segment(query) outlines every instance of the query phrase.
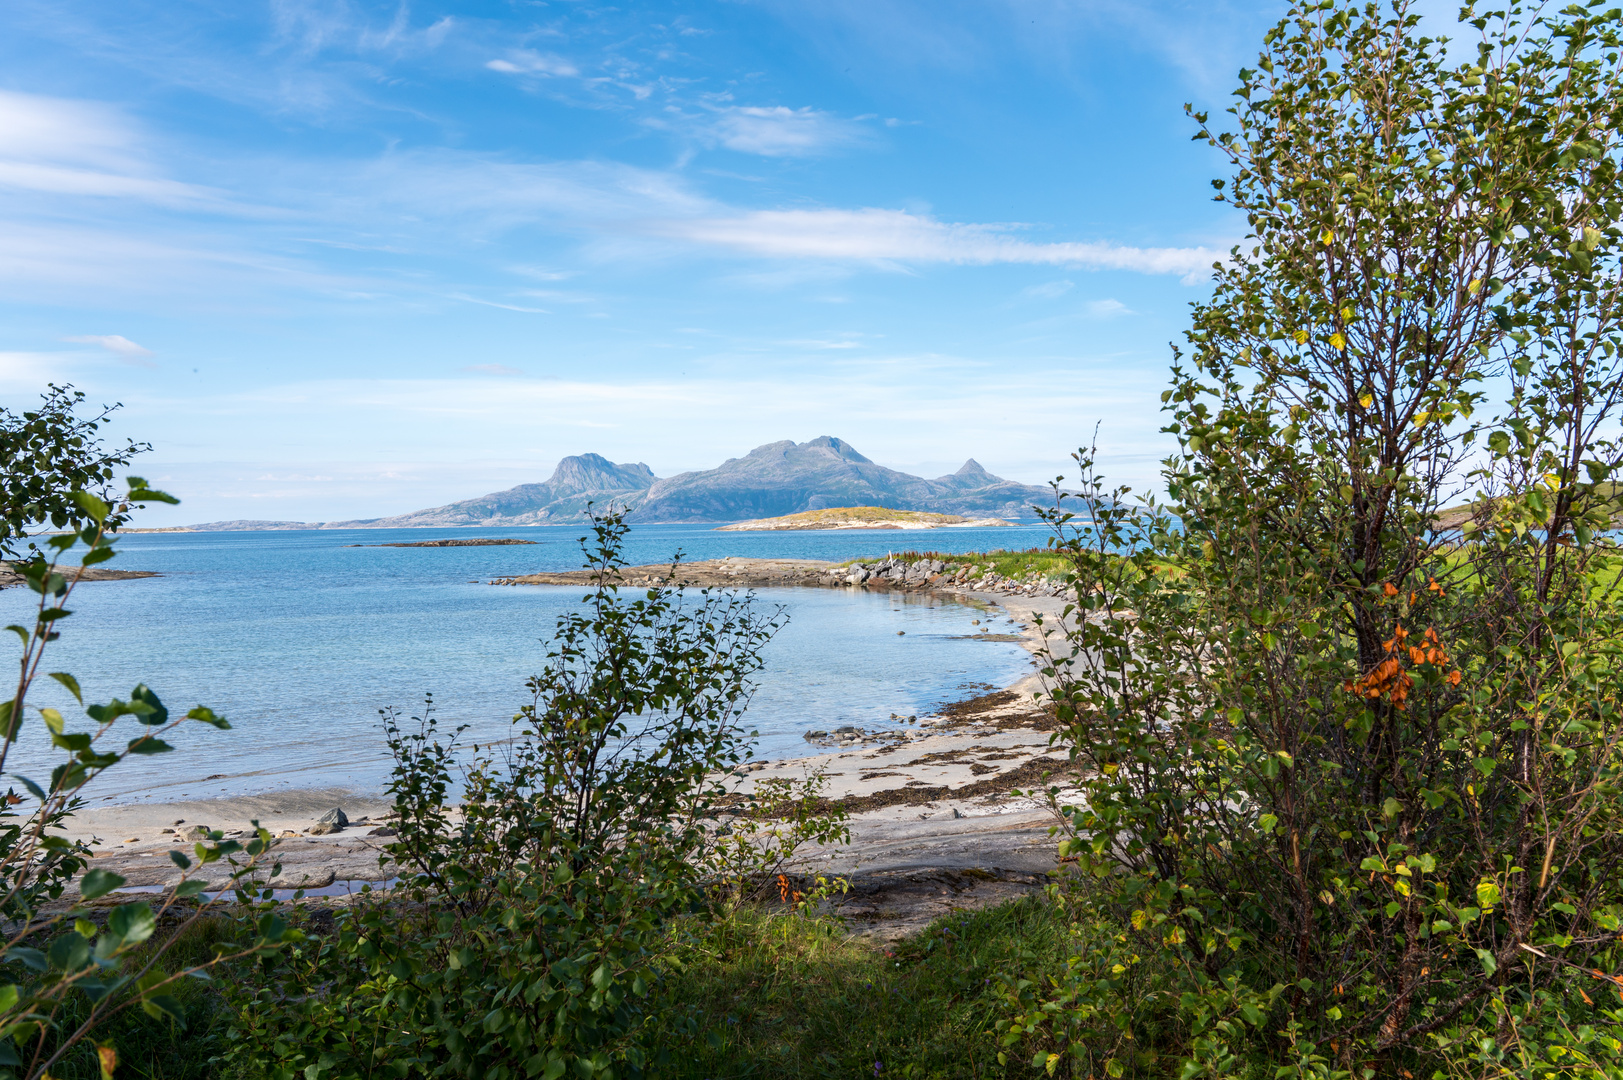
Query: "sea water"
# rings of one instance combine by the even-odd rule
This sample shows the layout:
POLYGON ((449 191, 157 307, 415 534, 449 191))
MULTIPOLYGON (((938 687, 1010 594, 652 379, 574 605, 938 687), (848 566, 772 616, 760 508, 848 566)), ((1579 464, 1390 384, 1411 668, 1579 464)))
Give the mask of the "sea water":
MULTIPOLYGON (((579 568, 582 526, 503 529, 326 530, 125 535, 111 569, 159 571, 161 578, 81 583, 42 670, 72 672, 91 703, 124 696, 145 681, 175 713, 203 703, 232 722, 228 732, 188 723, 169 736, 176 752, 127 761, 95 782, 96 800, 163 800, 327 786, 379 792, 391 767, 379 725, 379 709, 393 708, 409 719, 431 692, 443 731, 466 723, 468 741, 506 737, 530 676, 540 672, 557 618, 581 604, 582 587, 491 587, 492 577, 579 568), (381 544, 479 536, 536 540, 532 545, 437 548, 385 547, 381 544)), ((812 753, 804 734, 850 724, 867 729, 901 725, 948 702, 1012 682, 1033 669, 1029 654, 1016 643, 976 640, 975 618, 996 631, 1014 629, 1006 618, 948 598, 841 588, 758 589, 759 607, 782 610, 789 620, 769 646, 746 720, 759 734, 754 753, 767 758, 812 753)), ((903 550, 970 551, 1038 546, 1047 534, 1041 527, 815 532, 718 532, 703 524, 634 527, 625 547, 631 565, 667 561, 678 549, 694 560, 727 556, 830 559, 877 558, 903 550)), ((42 781, 59 759, 34 713, 4 769, 42 781)), ((78 730, 90 726, 66 692, 41 678, 31 703, 61 708, 78 730)), ((4 622, 29 623, 34 593, 16 587, 0 592, 4 622)), ((127 718, 110 735, 122 745, 136 729, 127 718)))

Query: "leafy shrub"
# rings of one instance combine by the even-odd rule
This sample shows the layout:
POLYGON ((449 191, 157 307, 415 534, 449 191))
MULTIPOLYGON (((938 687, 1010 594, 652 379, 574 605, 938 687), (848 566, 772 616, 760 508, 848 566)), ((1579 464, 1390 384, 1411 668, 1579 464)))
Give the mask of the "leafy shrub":
POLYGON ((1623 1019, 1616 982, 1623 903, 1623 704, 1618 697, 1623 638, 1618 549, 1605 538, 1623 385, 1619 216, 1620 12, 1592 9, 1463 16, 1483 37, 1473 56, 1423 36, 1407 7, 1301 4, 1269 34, 1257 69, 1242 72, 1233 132, 1202 131, 1236 166, 1219 195, 1247 214, 1252 236, 1219 271, 1165 396, 1180 450, 1167 464, 1170 506, 1130 508, 1103 488, 1085 451, 1083 512, 1051 515, 1076 574, 1070 657, 1049 669, 1082 793, 1065 807, 1062 852, 1080 872, 1068 891, 1079 923, 1115 928, 1117 946, 1080 955, 1055 991, 1018 992, 1004 1032, 1048 1069, 1161 1075, 1174 1060, 1184 1076, 1586 1075, 1623 1069, 1623 1019), (1448 499, 1477 495, 1463 528, 1439 514, 1448 499), (1491 385, 1506 389, 1498 417, 1484 421, 1491 385))
MULTIPOLYGON (((131 476, 128 493, 113 506, 84 490, 40 496, 42 507, 57 501, 73 507, 70 516, 85 521, 81 530, 55 536, 18 570, 38 598, 33 626, 8 626, 20 641, 19 674, 14 695, 0 706, 0 769, 10 755, 31 708, 65 757, 44 783, 13 774, 25 791, 8 790, 0 806, 0 913, 8 924, 0 955, 9 983, 0 984, 0 1077, 44 1077, 110 1018, 137 1005, 152 1018, 184 1022, 184 1012, 172 989, 185 977, 204 978, 217 965, 279 946, 289 931, 273 914, 219 945, 207 959, 189 955, 177 966, 170 963, 170 947, 218 907, 218 899, 197 903, 205 883, 191 875, 193 861, 177 850, 169 855, 183 871, 182 880, 155 908, 144 900, 105 908, 100 922, 85 905, 118 889, 126 879, 105 869, 86 869, 91 849, 54 833, 83 805, 83 789, 105 771, 132 756, 170 752, 164 737, 188 720, 226 729, 227 722, 202 705, 176 718, 146 684, 136 685, 128 698, 86 707, 93 729, 73 732, 59 709, 29 705, 29 695, 41 675, 57 682, 83 705, 78 679, 66 672, 43 672, 44 658, 70 611, 65 606, 85 570, 114 556, 109 530, 143 502, 176 500, 131 476), (86 550, 78 569, 60 567, 60 557, 82 544, 86 550), (124 746, 109 745, 130 720, 139 726, 124 746), (77 885, 79 904, 61 902, 72 885, 77 885)), ((216 833, 193 847, 197 864, 229 864, 233 882, 253 874, 273 845, 263 830, 245 846, 216 833)), ((47 448, 66 438, 87 462, 98 455, 86 439, 92 423, 29 436, 47 448)), ((99 1071, 109 1076, 118 1060, 117 1046, 105 1041, 95 1048, 99 1071)), ((101 467, 63 461, 53 464, 67 479, 81 479, 101 467)), ((10 467, 21 470, 38 466, 13 456, 10 467)), ((57 408, 71 412, 70 401, 53 395, 57 408)), ((47 414, 50 423, 63 423, 62 414, 47 414)), ((7 483, 29 485, 12 474, 7 483)))
POLYGON ((467 1076, 635 1076, 652 1067, 642 1036, 659 999, 658 952, 666 946, 670 921, 702 901, 721 777, 748 752, 742 721, 763 647, 779 624, 778 616, 757 614, 750 597, 705 592, 693 603, 677 589, 653 588, 634 600, 621 597, 616 583, 626 527, 618 514, 594 520, 594 542, 583 543, 598 583, 581 610, 560 617, 545 669, 528 683, 531 699, 516 716, 517 738, 460 759, 455 738, 441 740, 431 710, 408 732, 388 714, 385 728, 397 762, 392 783, 399 833, 385 857, 404 877, 392 895, 371 894, 338 916, 334 932, 274 958, 240 990, 234 1063, 273 1077, 467 1076), (461 770, 460 806, 450 804, 461 770))
POLYGON ((715 889, 738 901, 776 898, 783 903, 792 903, 808 914, 831 896, 849 890, 846 880, 819 875, 807 882, 791 876, 796 852, 806 844, 849 843, 848 811, 841 803, 829 803, 821 794, 827 785, 826 773, 819 769, 799 781, 778 777, 758 781, 752 794, 733 807, 730 821, 712 831, 702 864, 715 889))
POLYGON ((122 518, 117 512, 111 520, 96 522, 72 496, 76 492, 85 492, 111 502, 115 467, 127 465, 134 456, 151 448, 148 444, 131 442, 113 450, 103 448, 97 433, 118 406, 106 407, 87 418, 76 413, 85 395, 69 386, 50 385, 39 407, 19 414, 0 407, 0 555, 15 556, 29 526, 41 524, 77 532, 94 523, 115 531, 122 518))

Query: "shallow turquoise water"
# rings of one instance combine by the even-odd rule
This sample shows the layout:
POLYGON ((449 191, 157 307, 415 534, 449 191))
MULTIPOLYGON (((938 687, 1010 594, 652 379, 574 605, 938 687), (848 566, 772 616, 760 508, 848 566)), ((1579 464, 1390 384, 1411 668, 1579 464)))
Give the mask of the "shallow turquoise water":
MULTIPOLYGON (((96 797, 164 799, 327 785, 377 790, 390 768, 378 728, 378 709, 389 705, 413 714, 426 692, 433 692, 443 727, 470 723, 469 739, 500 737, 524 697, 524 679, 539 670, 556 617, 580 601, 582 589, 569 587, 490 587, 489 577, 579 566, 578 525, 521 529, 368 530, 130 535, 113 568, 161 571, 163 578, 82 585, 45 669, 75 672, 90 700, 106 700, 145 680, 173 710, 205 703, 232 721, 231 732, 189 725, 176 733, 177 752, 123 764, 97 783, 96 797), (353 547, 346 545, 489 535, 535 539, 538 545, 439 549, 353 547)), ((873 728, 1017 678, 1031 670, 1030 656, 1016 644, 969 640, 980 611, 955 602, 854 589, 761 589, 759 603, 784 606, 790 621, 771 646, 748 720, 759 732, 758 757, 805 754, 804 731, 849 724, 873 728)), ((662 561, 679 547, 695 560, 722 556, 860 558, 913 549, 964 551, 1039 546, 1046 535, 1040 527, 857 533, 717 533, 707 526, 663 525, 633 529, 627 551, 631 563, 662 561)), ((32 721, 6 770, 42 778, 55 760, 38 723, 32 721)), ((0 593, 4 622, 23 621, 34 594, 14 588, 0 593)), ((73 705, 53 684, 44 684, 34 704, 73 705)), ((993 630, 1010 626, 998 615, 993 630)))

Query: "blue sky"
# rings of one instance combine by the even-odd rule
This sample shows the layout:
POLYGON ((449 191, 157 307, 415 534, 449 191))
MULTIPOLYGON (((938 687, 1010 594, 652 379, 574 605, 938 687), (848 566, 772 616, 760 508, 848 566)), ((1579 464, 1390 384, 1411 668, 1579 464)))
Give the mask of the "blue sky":
POLYGON ((1036 483, 1058 474, 1097 420, 1110 474, 1140 484, 1155 479, 1166 364, 1213 257, 1240 238, 1243 223, 1209 198, 1222 164, 1192 134, 1182 103, 1220 110, 1280 5, 919 0, 595 4, 589 0, 472 3, 9 1, 0 13, 0 395, 17 409, 51 378, 125 404, 118 430, 156 445, 142 469, 185 500, 149 525, 244 517, 325 520, 403 512, 546 477, 559 457, 591 450, 665 474, 710 467, 766 441, 838 435, 883 464, 936 476, 972 456, 996 473, 1036 483))

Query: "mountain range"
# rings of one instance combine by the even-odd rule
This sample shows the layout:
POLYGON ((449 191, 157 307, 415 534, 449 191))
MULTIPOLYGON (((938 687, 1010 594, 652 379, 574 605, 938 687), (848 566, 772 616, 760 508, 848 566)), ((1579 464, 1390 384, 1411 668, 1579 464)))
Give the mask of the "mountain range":
POLYGON ((871 506, 985 517, 1032 518, 1032 505, 1052 506, 1053 491, 996 477, 971 458, 954 474, 928 479, 880 466, 838 438, 824 436, 801 444, 786 440, 761 446, 714 469, 657 478, 646 464, 617 464, 593 453, 564 458, 548 480, 442 506, 389 517, 324 523, 260 521, 233 521, 191 526, 191 530, 230 530, 435 527, 462 526, 503 527, 577 522, 589 504, 630 506, 632 522, 728 522, 840 507, 871 506))

